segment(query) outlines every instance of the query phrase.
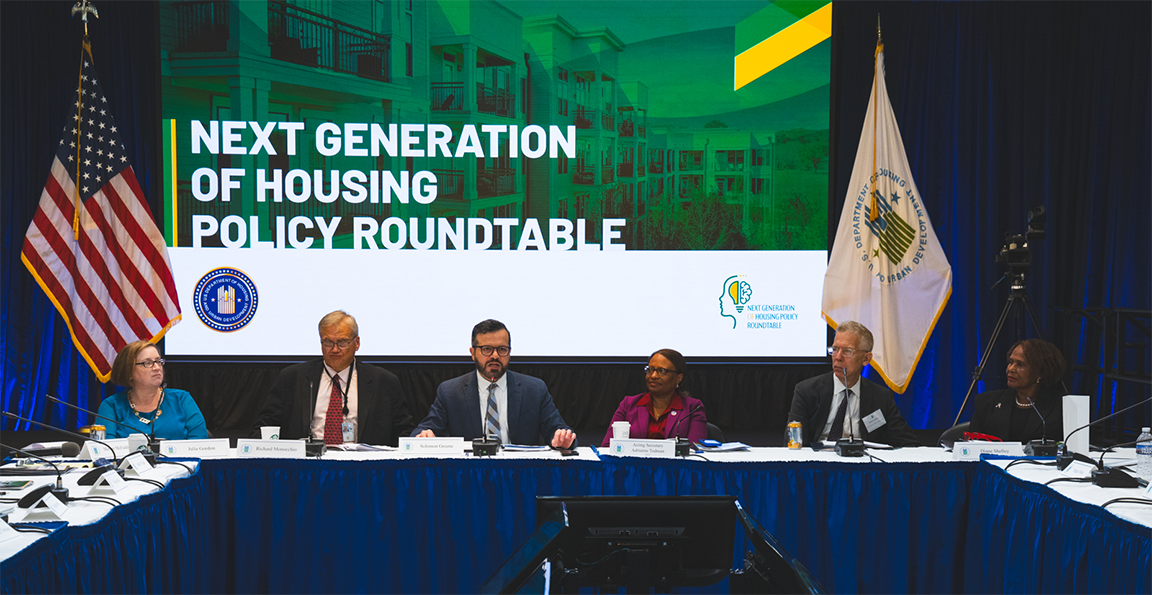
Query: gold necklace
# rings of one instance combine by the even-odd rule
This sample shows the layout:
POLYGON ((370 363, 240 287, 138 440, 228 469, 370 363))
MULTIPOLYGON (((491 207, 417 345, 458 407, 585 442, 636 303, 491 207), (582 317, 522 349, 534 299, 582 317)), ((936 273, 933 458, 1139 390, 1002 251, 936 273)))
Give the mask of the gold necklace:
POLYGON ((161 396, 154 413, 150 419, 146 419, 136 408, 134 403, 131 397, 129 397, 129 403, 130 407, 140 422, 146 425, 153 423, 162 414, 162 410, 160 406, 164 402, 165 392, 162 388, 161 390, 161 396))

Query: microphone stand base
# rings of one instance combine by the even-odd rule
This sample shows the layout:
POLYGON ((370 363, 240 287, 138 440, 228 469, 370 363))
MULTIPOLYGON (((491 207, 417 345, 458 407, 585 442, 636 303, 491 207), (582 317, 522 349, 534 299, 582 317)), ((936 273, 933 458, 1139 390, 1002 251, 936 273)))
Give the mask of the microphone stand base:
POLYGON ((1024 449, 1024 454, 1028 456, 1043 457, 1056 457, 1060 451, 1057 442, 1044 440, 1039 441, 1033 440, 1028 443, 1024 449))
POLYGON ((1115 468, 1107 468, 1101 469, 1093 470, 1092 474, 1093 482, 1100 487, 1113 488, 1137 488, 1141 487, 1140 482, 1123 471, 1115 468))
POLYGON ((686 438, 676 438, 675 451, 675 456, 680 457, 685 457, 689 455, 691 451, 691 444, 686 438))
POLYGON ((307 457, 323 457, 327 449, 326 443, 322 440, 310 439, 305 441, 305 451, 307 457))
POLYGON ((835 446, 835 452, 838 456, 847 457, 862 457, 865 453, 865 448, 862 440, 838 440, 835 446))
POLYGON ((494 439, 482 438, 477 438, 472 441, 472 452, 473 456, 492 456, 496 455, 500 446, 500 442, 494 439))

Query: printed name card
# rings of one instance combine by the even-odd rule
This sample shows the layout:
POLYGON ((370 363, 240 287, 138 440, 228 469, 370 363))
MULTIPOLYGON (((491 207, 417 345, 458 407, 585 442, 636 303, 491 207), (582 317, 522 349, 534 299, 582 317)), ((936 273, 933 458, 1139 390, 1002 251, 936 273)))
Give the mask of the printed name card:
POLYGON ((114 459, 122 457, 131 452, 127 438, 120 439, 111 439, 100 441, 105 444, 102 444, 89 440, 84 443, 81 454, 81 458, 87 460, 96 460, 101 458, 108 459, 114 459))
POLYGON ((103 495, 124 494, 129 487, 129 483, 114 470, 110 470, 100 475, 90 489, 88 495, 103 495))
POLYGON ((1024 444, 1009 442, 983 442, 977 441, 967 442, 957 441, 953 447, 953 459, 958 460, 979 460, 982 455, 997 455, 1015 457, 1024 457, 1024 444))
POLYGON ((1079 478, 1088 478, 1092 477, 1092 472, 1098 468, 1095 465, 1078 460, 1076 461, 1072 461, 1061 473, 1064 477, 1079 478))
POLYGON ((400 438, 398 452, 403 455, 440 456, 463 456, 466 442, 460 437, 436 437, 434 438, 400 438))
POLYGON ((63 520, 63 516, 67 511, 67 505, 60 501, 55 495, 50 492, 46 492, 37 502, 27 509, 17 508, 15 512, 10 515, 10 519, 14 522, 47 521, 58 521, 63 520), (41 502, 46 506, 39 506, 41 502))
POLYGON ((306 458, 305 440, 270 440, 248 439, 237 439, 236 456, 242 458, 306 458))
POLYGON ((612 438, 610 442, 608 454, 618 456, 656 458, 675 458, 675 440, 670 439, 662 440, 634 439, 620 439, 612 438))
POLYGON ((154 469, 142 453, 136 452, 122 459, 120 469, 125 470, 125 475, 129 477, 136 477, 143 476, 145 472, 154 469))
POLYGON ((173 457, 201 458, 212 457, 226 457, 230 455, 230 448, 229 439, 225 438, 217 439, 181 440, 166 440, 161 443, 160 450, 163 455, 173 457))

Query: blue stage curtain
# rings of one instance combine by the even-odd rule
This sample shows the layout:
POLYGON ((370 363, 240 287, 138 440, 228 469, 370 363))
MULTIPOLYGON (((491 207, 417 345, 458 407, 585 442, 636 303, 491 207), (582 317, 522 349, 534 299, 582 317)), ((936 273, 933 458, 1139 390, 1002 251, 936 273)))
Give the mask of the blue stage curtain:
MULTIPOLYGON (((69 15, 74 2, 54 0, 38 2, 0 2, 0 29, 5 59, 4 84, 0 86, 0 129, 4 130, 0 155, 0 281, 6 295, 0 300, 0 345, 4 363, 0 375, 0 403, 4 411, 72 430, 93 421, 63 405, 52 405, 43 397, 47 393, 93 411, 105 397, 117 391, 115 386, 101 384, 73 344, 68 327, 20 260, 24 236, 35 212, 75 96, 84 24, 69 15)), ((158 49, 158 2, 101 2, 98 7, 100 18, 92 20, 89 29, 95 64, 134 171, 154 213, 161 217, 158 201, 161 163, 158 49)), ((39 430, 34 425, 2 418, 0 429, 39 430)))
MULTIPOLYGON (((901 410, 913 428, 949 428, 970 385, 974 368, 1008 299, 1009 280, 990 290, 1006 270, 996 260, 1007 233, 1020 234, 1026 230, 1028 209, 1037 204, 1047 208, 1047 238, 1029 243, 1035 260, 1026 277, 1027 291, 1047 338, 1061 348, 1070 364, 1085 356, 1086 324, 1074 317, 1058 317, 1056 308, 1102 307, 1148 309, 1152 303, 1152 183, 1146 171, 1152 156, 1152 67, 1152 4, 1145 2, 892 2, 836 2, 833 13, 830 233, 836 229, 848 187, 872 83, 877 18, 884 34, 887 88, 917 186, 953 270, 953 293, 905 394, 897 398, 901 410)), ((1003 387, 1006 355, 1017 334, 1010 317, 986 368, 978 391, 1003 387)), ((1094 377, 1074 376, 1068 386, 1077 394, 1105 395, 1113 389, 1093 383, 1094 377)), ((1019 339, 1038 336, 1030 322, 1019 339)), ((1126 425, 1130 431, 1142 425, 1134 414, 1126 425)), ((1111 402, 1093 407, 1111 411, 1111 402)), ((961 422, 972 414, 971 402, 961 422)))
POLYGON ((477 460, 325 461, 251 460, 204 460, 207 508, 201 513, 218 521, 210 525, 207 546, 213 570, 209 592, 313 593, 364 592, 414 593, 474 593, 535 528, 534 496, 602 493, 602 471, 599 462, 526 459, 518 462, 477 460))
POLYGON ((963 586, 963 592, 1034 593, 1038 592, 1097 593, 1147 593, 1152 591, 1152 529, 1123 520, 1099 507, 1072 501, 1041 485, 1017 479, 991 464, 983 463, 973 485, 967 546, 968 563, 963 586))

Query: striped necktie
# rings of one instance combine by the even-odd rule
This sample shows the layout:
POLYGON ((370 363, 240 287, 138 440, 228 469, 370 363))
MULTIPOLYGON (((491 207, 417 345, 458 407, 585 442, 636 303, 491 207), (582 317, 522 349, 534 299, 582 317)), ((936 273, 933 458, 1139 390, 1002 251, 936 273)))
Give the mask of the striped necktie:
POLYGON ((501 442, 501 429, 497 404, 496 394, 497 384, 492 382, 488 388, 488 396, 486 414, 486 432, 487 436, 501 442))

